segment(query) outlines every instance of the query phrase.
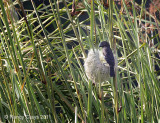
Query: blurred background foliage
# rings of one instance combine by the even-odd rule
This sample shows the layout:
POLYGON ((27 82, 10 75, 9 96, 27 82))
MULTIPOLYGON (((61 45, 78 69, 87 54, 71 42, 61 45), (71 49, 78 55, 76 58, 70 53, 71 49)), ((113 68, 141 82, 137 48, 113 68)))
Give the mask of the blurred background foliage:
POLYGON ((160 48, 160 4, 159 0, 147 0, 137 1, 131 0, 127 1, 123 0, 62 0, 18 0, 14 1, 10 0, 0 0, 0 91, 0 122, 59 122, 65 122, 102 123, 111 122, 129 123, 160 122, 160 48), (108 81, 100 83, 98 81, 95 86, 87 79, 84 69, 83 64, 89 49, 98 47, 98 43, 105 40, 109 41, 116 57, 118 60, 118 66, 116 74, 116 78, 112 78, 108 81))

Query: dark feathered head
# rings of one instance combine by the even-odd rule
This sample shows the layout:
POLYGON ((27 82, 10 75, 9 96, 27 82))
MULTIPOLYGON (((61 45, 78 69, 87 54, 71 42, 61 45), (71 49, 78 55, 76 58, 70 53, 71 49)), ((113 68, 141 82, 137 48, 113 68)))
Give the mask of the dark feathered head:
POLYGON ((102 41, 104 42, 100 42, 99 47, 103 47, 101 48, 106 47, 110 47, 109 43, 106 41, 102 41))

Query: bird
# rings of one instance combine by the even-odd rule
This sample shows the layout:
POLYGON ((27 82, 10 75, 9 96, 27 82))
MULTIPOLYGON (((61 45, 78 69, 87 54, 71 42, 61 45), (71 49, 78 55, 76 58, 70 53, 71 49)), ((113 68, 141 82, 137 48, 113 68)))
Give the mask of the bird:
POLYGON ((115 77, 115 73, 114 69, 115 65, 115 61, 113 53, 110 47, 110 44, 106 41, 102 41, 101 43, 100 41, 99 47, 102 47, 102 51, 104 56, 104 58, 109 65, 110 67, 110 77, 115 77))

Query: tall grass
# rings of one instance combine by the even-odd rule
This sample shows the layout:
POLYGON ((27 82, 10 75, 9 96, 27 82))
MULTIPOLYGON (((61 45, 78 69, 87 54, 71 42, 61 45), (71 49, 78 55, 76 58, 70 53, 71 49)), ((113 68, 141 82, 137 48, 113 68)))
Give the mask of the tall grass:
POLYGON ((114 1, 109 0, 109 7, 105 7, 102 1, 97 0, 88 2, 87 0, 81 1, 64 1, 49 0, 47 5, 43 4, 36 6, 33 0, 30 2, 23 2, 19 0, 14 2, 10 1, 4 1, 0 0, 0 10, 1 14, 0 29, 0 55, 0 122, 58 122, 84 122, 97 123, 116 122, 122 123, 131 122, 135 123, 144 122, 160 122, 160 93, 159 72, 155 68, 160 66, 160 61, 157 56, 159 52, 159 39, 157 25, 160 26, 158 20, 155 22, 154 16, 148 13, 145 7, 145 0, 141 5, 131 2, 129 8, 123 0, 121 6, 117 6, 114 1), (117 57, 118 63, 116 73, 116 77, 105 82, 93 84, 87 77, 84 70, 83 63, 87 55, 86 51, 92 48, 98 48, 98 43, 105 40, 109 41, 114 52, 115 57, 117 57), (142 26, 149 23, 154 25, 151 31, 152 35, 147 32, 147 27, 142 26), (71 15, 71 7, 75 2, 76 13, 72 13, 74 16, 71 15), (23 7, 26 3, 34 8, 30 10, 23 7), (141 8, 140 12, 137 8, 141 8), (121 111, 117 111, 121 108, 121 111))

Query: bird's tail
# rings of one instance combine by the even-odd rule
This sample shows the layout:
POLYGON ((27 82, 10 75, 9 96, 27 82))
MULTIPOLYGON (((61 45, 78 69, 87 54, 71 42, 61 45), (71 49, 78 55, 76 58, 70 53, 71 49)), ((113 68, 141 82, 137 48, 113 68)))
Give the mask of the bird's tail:
POLYGON ((110 76, 113 77, 115 76, 114 67, 115 66, 110 66, 110 76))

